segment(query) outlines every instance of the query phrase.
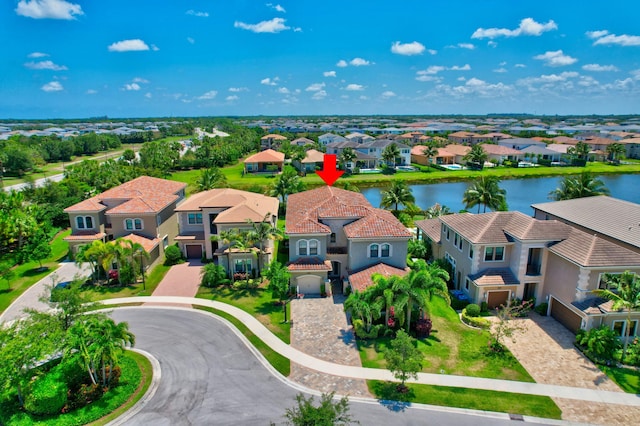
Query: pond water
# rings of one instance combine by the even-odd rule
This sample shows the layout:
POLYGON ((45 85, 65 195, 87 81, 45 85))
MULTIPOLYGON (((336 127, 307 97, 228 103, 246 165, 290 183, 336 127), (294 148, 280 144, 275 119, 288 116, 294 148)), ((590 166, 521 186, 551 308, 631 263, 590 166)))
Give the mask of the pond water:
MULTIPOLYGON (((499 186, 507 191, 507 202, 510 211, 520 211, 528 215, 532 215, 531 204, 542 203, 552 201, 549 197, 549 192, 557 188, 562 178, 558 177, 548 177, 544 178, 516 179, 502 180, 499 186)), ((450 183, 424 184, 409 185, 416 200, 416 204, 421 208, 425 209, 437 203, 448 206, 454 213, 464 208, 462 201, 464 192, 471 182, 452 182, 450 183)), ((618 198, 640 204, 640 174, 627 174, 625 175, 613 175, 599 176, 609 190, 612 197, 618 198)), ((380 204, 382 187, 362 188, 362 193, 373 206, 378 207, 380 204)))

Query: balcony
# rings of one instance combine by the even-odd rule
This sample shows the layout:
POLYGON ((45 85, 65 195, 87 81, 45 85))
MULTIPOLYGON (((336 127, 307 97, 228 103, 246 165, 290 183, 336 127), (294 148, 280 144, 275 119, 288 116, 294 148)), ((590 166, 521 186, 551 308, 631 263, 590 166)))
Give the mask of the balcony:
POLYGON ((541 275, 541 265, 537 264, 527 264, 526 271, 526 275, 531 276, 537 276, 541 275))

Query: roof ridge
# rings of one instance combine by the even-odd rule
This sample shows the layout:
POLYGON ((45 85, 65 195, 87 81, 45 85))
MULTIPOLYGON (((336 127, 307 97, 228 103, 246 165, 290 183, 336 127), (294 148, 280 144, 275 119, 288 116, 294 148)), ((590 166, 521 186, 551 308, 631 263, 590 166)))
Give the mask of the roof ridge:
POLYGON ((585 263, 588 263, 590 260, 596 245, 597 239, 598 238, 596 234, 592 234, 592 239, 585 259, 585 263))

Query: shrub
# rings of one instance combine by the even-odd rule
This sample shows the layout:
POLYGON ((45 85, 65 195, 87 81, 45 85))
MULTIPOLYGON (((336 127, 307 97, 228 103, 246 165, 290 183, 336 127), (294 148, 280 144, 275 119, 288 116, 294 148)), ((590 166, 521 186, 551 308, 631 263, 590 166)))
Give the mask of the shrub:
POLYGON ((451 302, 451 306, 455 311, 461 310, 465 308, 471 303, 467 300, 460 300, 454 296, 452 295, 450 298, 451 302))
POLYGON ((547 314, 548 308, 548 304, 549 303, 545 302, 535 306, 534 310, 540 315, 542 316, 546 316, 547 314))
POLYGON ((173 245, 169 246, 165 249, 165 262, 164 264, 168 266, 177 264, 182 262, 183 258, 181 250, 177 246, 173 245))
POLYGON ((203 266, 202 273, 201 285, 205 287, 216 287, 222 285, 227 284, 231 281, 227 278, 227 274, 225 269, 223 266, 212 263, 209 263, 203 266))
POLYGON ((51 415, 60 413, 67 401, 68 388, 61 375, 55 372, 51 372, 38 378, 30 385, 24 401, 24 406, 27 411, 36 415, 51 415))
POLYGON ((370 331, 368 333, 365 328, 364 323, 361 319, 353 319, 353 325, 356 336, 362 339, 374 339, 378 337, 379 329, 383 326, 379 324, 372 326, 370 331))
POLYGON ((596 362, 603 363, 608 363, 614 359, 615 352, 621 347, 621 343, 615 331, 610 328, 606 325, 603 325, 598 328, 594 328, 587 331, 583 330, 579 330, 576 336, 576 344, 582 348, 586 354, 596 362))
POLYGON ((485 318, 481 317, 473 317, 468 315, 466 308, 462 310, 461 318, 463 322, 471 326, 484 329, 488 329, 491 325, 490 321, 485 318))
POLYGON ((488 306, 487 302, 483 301, 480 306, 480 311, 483 313, 487 313, 488 311, 488 306))
POLYGON ((481 309, 477 304, 470 304, 466 306, 465 311, 466 309, 466 314, 471 317, 477 317, 480 315, 481 309))
POLYGON ((135 273, 133 269, 132 265, 124 263, 120 265, 119 274, 119 280, 123 285, 127 285, 132 284, 135 280, 135 273))

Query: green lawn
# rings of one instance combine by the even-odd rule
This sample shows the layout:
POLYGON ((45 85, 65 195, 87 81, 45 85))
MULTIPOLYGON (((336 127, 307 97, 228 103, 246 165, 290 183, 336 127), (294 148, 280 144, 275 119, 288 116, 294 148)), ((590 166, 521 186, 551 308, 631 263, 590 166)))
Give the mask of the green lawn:
MULTIPOLYGON (((284 342, 288 344, 290 341, 290 323, 283 323, 284 317, 282 306, 277 299, 273 299, 271 293, 263 288, 251 289, 236 289, 226 286, 216 288, 212 288, 200 287, 196 297, 213 300, 231 305, 239 308, 247 312, 256 318, 272 332, 284 342)), ((287 305, 288 314, 286 318, 290 318, 290 306, 287 305)))
POLYGON ((222 311, 217 310, 213 308, 199 306, 195 308, 213 313, 231 322, 251 343, 267 360, 271 365, 285 377, 289 376, 290 372, 290 360, 274 351, 258 337, 254 334, 240 321, 234 317, 222 311))
POLYGON ((25 291, 31 286, 58 268, 60 262, 66 259, 68 250, 68 243, 62 240, 71 233, 70 229, 58 233, 54 238, 50 244, 51 248, 51 255, 46 259, 42 263, 44 270, 39 270, 40 262, 33 261, 17 266, 13 268, 15 275, 10 282, 0 278, 0 312, 2 312, 25 291))
MULTIPOLYGON (((418 340, 418 346, 425 355, 425 359, 422 372, 437 373, 501 379, 530 382, 535 382, 532 378, 514 357, 509 353, 498 355, 488 351, 487 344, 489 340, 489 333, 484 330, 471 329, 460 322, 458 314, 440 298, 434 297, 429 306, 430 314, 433 324, 430 338, 418 340)), ((390 338, 381 338, 371 341, 357 340, 363 367, 380 368, 387 368, 383 353, 390 343, 390 338)))
POLYGON ((136 403, 145 393, 150 385, 153 372, 151 365, 147 358, 135 352, 127 351, 120 361, 122 372, 119 385, 104 395, 98 400, 91 404, 71 412, 49 417, 38 417, 32 416, 20 409, 15 402, 15 397, 8 401, 3 401, 0 407, 0 424, 8 426, 25 426, 29 425, 46 426, 66 426, 90 424, 100 425, 105 424, 122 414, 136 403))
POLYGON ((601 370, 627 393, 640 394, 640 371, 627 368, 623 368, 609 367, 601 365, 597 365, 601 370))
POLYGON ((403 402, 408 403, 418 403, 496 412, 500 412, 556 419, 561 419, 561 411, 550 397, 473 389, 438 386, 408 384, 409 392, 402 394, 396 391, 397 384, 393 383, 377 381, 367 381, 371 393, 381 400, 389 401, 390 406, 397 406, 403 402))
POLYGON ((141 282, 133 285, 123 286, 88 286, 84 287, 86 293, 91 301, 138 296, 150 296, 163 278, 169 270, 171 266, 166 266, 162 263, 158 263, 148 274, 145 280, 145 285, 141 282))

